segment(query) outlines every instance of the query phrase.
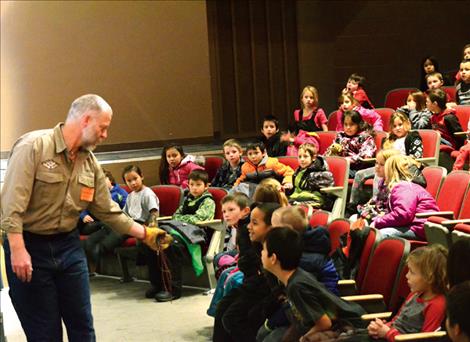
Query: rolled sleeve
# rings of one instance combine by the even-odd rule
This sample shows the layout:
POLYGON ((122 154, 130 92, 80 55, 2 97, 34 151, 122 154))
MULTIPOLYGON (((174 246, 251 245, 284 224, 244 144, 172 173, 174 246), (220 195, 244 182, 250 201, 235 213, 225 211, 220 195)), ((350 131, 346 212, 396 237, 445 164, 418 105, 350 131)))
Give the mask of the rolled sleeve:
POLYGON ((8 165, 1 194, 1 228, 8 233, 22 233, 23 229, 23 219, 24 215, 27 210, 33 188, 35 168, 35 152, 32 144, 23 144, 20 142, 18 146, 14 147, 8 163, 8 165))

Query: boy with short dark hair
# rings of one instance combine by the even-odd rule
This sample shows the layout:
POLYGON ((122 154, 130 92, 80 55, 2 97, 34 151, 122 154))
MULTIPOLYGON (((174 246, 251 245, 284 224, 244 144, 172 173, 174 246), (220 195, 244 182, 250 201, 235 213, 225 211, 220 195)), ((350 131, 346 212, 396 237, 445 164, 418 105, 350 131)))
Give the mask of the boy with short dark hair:
POLYGON ((268 156, 272 157, 285 156, 287 152, 288 143, 281 141, 281 135, 279 131, 279 121, 274 115, 268 115, 264 117, 261 131, 262 135, 260 141, 265 145, 267 152, 268 156))
POLYGON ((183 202, 173 215, 171 219, 193 224, 198 222, 210 220, 214 218, 215 210, 215 202, 211 194, 207 191, 209 184, 208 173, 203 170, 193 170, 188 177, 189 183, 189 191, 186 195, 183 202))
POLYGON ((337 332, 331 331, 334 322, 347 321, 350 327, 364 327, 361 317, 365 312, 359 305, 345 301, 330 292, 310 274, 298 267, 302 253, 302 236, 289 227, 279 227, 269 231, 265 237, 261 258, 264 269, 275 275, 286 288, 287 298, 291 308, 294 320, 289 328, 285 327, 277 328, 271 332, 273 338, 281 340, 287 337, 293 340, 308 341, 323 332, 332 337, 337 336, 337 332))
POLYGON ((447 312, 446 329, 450 337, 453 342, 470 342, 470 281, 465 281, 465 282, 455 285, 450 291, 447 296, 447 312))
POLYGON ((456 103, 459 105, 470 105, 470 59, 465 59, 460 63, 460 67, 459 71, 460 79, 459 83, 456 87, 456 103))
POLYGON ((441 143, 452 147, 457 150, 463 143, 463 139, 454 137, 454 132, 461 132, 462 128, 455 114, 455 110, 451 109, 446 109, 447 95, 442 89, 433 89, 429 91, 426 103, 427 108, 432 112, 431 121, 432 129, 440 131, 441 137, 441 143))
POLYGON ((292 176, 294 172, 290 167, 279 162, 277 158, 272 158, 267 155, 265 145, 261 142, 257 142, 248 145, 246 150, 247 152, 247 157, 248 161, 243 164, 241 176, 240 176, 235 183, 236 186, 245 181, 257 184, 266 178, 281 178, 284 188, 289 189, 293 188, 292 180, 292 176))

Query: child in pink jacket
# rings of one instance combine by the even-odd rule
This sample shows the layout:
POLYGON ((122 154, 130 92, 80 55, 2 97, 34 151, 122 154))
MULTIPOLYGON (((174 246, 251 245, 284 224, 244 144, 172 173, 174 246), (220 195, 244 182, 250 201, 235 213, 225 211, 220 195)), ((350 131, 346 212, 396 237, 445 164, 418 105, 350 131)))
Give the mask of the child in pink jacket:
POLYGON ((350 93, 346 93, 341 95, 338 100, 339 104, 339 108, 337 112, 337 124, 336 131, 343 131, 342 117, 344 112, 350 110, 356 111, 360 113, 364 121, 371 125, 375 131, 383 131, 383 122, 381 117, 375 110, 363 108, 356 99, 350 93))
POLYGON ((421 186, 412 182, 413 176, 409 170, 410 166, 415 162, 410 156, 394 155, 387 159, 385 166, 385 182, 390 190, 390 194, 388 206, 390 211, 382 216, 377 216, 373 221, 372 226, 379 229, 383 237, 396 236, 407 239, 416 240, 425 240, 424 225, 426 218, 417 218, 415 214, 427 212, 440 211, 434 198, 421 186))
POLYGON ((203 167, 195 163, 196 156, 186 155, 183 150, 182 146, 172 143, 171 143, 164 146, 162 153, 159 174, 161 184, 171 184, 180 186, 184 189, 188 188, 188 178, 190 173, 194 170, 204 170, 203 167))

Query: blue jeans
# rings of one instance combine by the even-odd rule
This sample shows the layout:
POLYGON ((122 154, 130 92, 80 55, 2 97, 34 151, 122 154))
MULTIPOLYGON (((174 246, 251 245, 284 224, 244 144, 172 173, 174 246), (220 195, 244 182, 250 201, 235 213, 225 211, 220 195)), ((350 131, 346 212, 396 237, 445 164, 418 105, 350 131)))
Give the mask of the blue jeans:
POLYGON ((24 232, 23 237, 27 251, 31 255, 33 270, 32 279, 29 283, 20 281, 13 272, 11 267, 10 250, 8 240, 4 241, 6 268, 10 289, 9 293, 14 307, 20 320, 28 341, 63 341, 61 319, 66 326, 69 342, 96 341, 91 310, 90 294, 87 263, 84 252, 80 245, 78 229, 68 233, 45 236, 24 232))

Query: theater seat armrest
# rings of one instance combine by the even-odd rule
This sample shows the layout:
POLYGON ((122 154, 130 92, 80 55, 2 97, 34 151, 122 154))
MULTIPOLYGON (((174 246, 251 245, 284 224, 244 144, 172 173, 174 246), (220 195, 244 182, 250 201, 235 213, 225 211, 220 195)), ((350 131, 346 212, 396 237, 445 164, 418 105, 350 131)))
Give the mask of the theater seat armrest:
POLYGON ((433 162, 437 159, 434 157, 424 157, 422 158, 417 158, 416 160, 423 163, 433 162))
POLYGON ((356 284, 355 280, 351 279, 343 279, 338 281, 338 286, 347 286, 354 285, 356 284))
POLYGON ((370 163, 374 163, 376 160, 376 158, 360 158, 359 160, 363 162, 370 163))
POLYGON ((454 132, 454 135, 457 136, 464 136, 468 134, 470 132, 466 131, 468 132, 454 132))
POLYGON ((325 193, 339 194, 343 191, 343 187, 341 186, 335 186, 331 187, 322 188, 319 190, 325 193))
POLYGON ((426 332, 410 334, 406 334, 396 335, 395 337, 395 341, 424 341, 437 340, 441 338, 446 335, 446 331, 439 331, 435 332, 426 332))
POLYGON ((433 212, 417 213, 416 216, 418 218, 426 218, 432 216, 436 216, 453 218, 454 212, 450 211, 439 211, 437 212, 433 212))
POLYGON ((383 312, 379 313, 365 314, 361 316, 361 319, 366 321, 370 321, 375 319, 376 318, 383 319, 387 319, 391 317, 392 316, 392 312, 383 312))
POLYGON ((458 220, 450 220, 442 221, 441 224, 447 226, 454 226, 458 224, 470 224, 470 219, 460 219, 458 220))
POLYGON ((383 295, 379 294, 370 294, 366 295, 360 295, 346 296, 340 297, 343 299, 347 301, 359 302, 366 301, 376 301, 383 300, 383 295))
POLYGON ((157 220, 157 221, 161 221, 170 220, 172 219, 172 216, 160 216, 162 217, 158 217, 157 220))
POLYGON ((196 223, 196 225, 201 226, 208 227, 212 229, 220 231, 221 230, 225 229, 221 219, 214 219, 212 220, 200 221, 196 223))

